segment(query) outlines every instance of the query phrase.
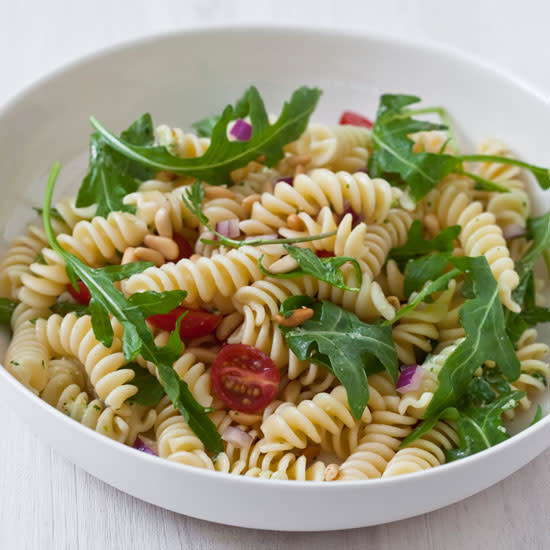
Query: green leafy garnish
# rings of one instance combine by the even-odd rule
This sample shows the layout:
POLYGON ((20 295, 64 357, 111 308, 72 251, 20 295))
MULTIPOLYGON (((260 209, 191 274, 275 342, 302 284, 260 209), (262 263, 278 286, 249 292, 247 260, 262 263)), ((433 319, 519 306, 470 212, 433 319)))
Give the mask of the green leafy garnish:
POLYGON ((418 220, 414 220, 410 228, 408 234, 407 241, 403 246, 392 248, 389 254, 389 258, 394 259, 402 271, 408 261, 413 260, 432 252, 446 252, 450 253, 455 249, 454 241, 460 233, 461 227, 457 225, 448 227, 440 232, 437 236, 432 239, 425 239, 423 235, 423 230, 422 223, 418 220))
MULTIPOLYGON (((206 137, 210 138, 215 127, 221 118, 220 115, 214 115, 200 120, 190 125, 196 130, 198 137, 206 137)), ((247 95, 250 93, 250 87, 237 102, 234 107, 234 118, 245 118, 249 113, 250 103, 247 95)))
POLYGON ((346 389, 351 412, 356 418, 360 418, 367 404, 369 393, 366 369, 373 369, 373 361, 382 364, 395 383, 398 372, 397 356, 390 327, 377 324, 370 325, 360 321, 357 316, 327 301, 314 302, 306 296, 288 298, 291 302, 283 301, 282 314, 287 313, 289 304, 293 307, 298 305, 313 308, 314 316, 297 327, 280 327, 290 348, 300 360, 309 360, 320 364, 330 369, 346 389))
POLYGON ((447 407, 454 406, 466 390, 475 370, 487 360, 493 360, 507 379, 514 380, 520 376, 520 365, 512 343, 506 333, 503 308, 499 298, 498 286, 484 256, 470 258, 451 258, 450 262, 466 276, 473 284, 474 298, 467 300, 459 311, 461 323, 465 330, 466 336, 448 358, 438 374, 439 386, 422 418, 436 417, 447 407))
POLYGON ((259 269, 265 274, 272 278, 287 279, 306 275, 310 275, 319 280, 327 283, 335 287, 343 289, 348 291, 359 292, 360 288, 358 287, 349 287, 345 284, 344 275, 340 268, 344 264, 349 262, 353 264, 357 277, 359 286, 361 285, 362 279, 362 274, 361 269, 357 260, 351 257, 334 257, 320 258, 311 250, 284 244, 283 246, 290 256, 298 263, 299 267, 291 271, 284 273, 273 273, 263 267, 262 262, 264 256, 262 255, 258 261, 259 269))
POLYGON ((216 236, 216 240, 201 238, 201 241, 206 244, 224 246, 231 248, 239 248, 243 246, 259 246, 269 244, 291 244, 319 240, 336 235, 336 230, 329 232, 317 235, 285 239, 270 239, 260 238, 245 240, 238 240, 229 238, 218 232, 210 226, 208 219, 202 211, 202 204, 204 197, 204 189, 202 185, 199 181, 195 181, 193 184, 187 187, 181 197, 182 200, 187 208, 200 222, 209 231, 216 236))
POLYGON ((421 131, 446 130, 447 126, 419 120, 413 118, 415 112, 404 109, 410 105, 419 102, 420 98, 409 95, 401 95, 385 94, 381 96, 376 118, 372 130, 372 136, 374 151, 370 158, 368 171, 371 177, 381 177, 387 174, 397 174, 408 185, 410 194, 413 200, 418 201, 440 182, 443 177, 452 172, 459 170, 461 165, 460 160, 450 154, 422 152, 418 153, 413 152, 414 141, 408 136, 421 131))
POLYGON ((450 253, 432 253, 415 260, 409 260, 405 268, 404 289, 404 295, 408 298, 414 292, 416 292, 423 288, 426 282, 431 281, 435 281, 442 275, 451 255, 450 253))
POLYGON ((447 289, 449 282, 462 272, 458 269, 454 269, 444 274, 433 281, 426 285, 424 287, 408 304, 400 309, 392 319, 384 322, 384 324, 392 324, 415 309, 418 305, 434 293, 440 291, 447 289))
MULTIPOLYGON (((223 450, 221 438, 215 426, 206 414, 206 410, 193 397, 186 383, 180 379, 172 366, 182 353, 183 347, 179 334, 180 317, 166 347, 158 347, 155 343, 152 334, 146 325, 144 313, 138 304, 132 304, 112 283, 136 267, 116 266, 100 269, 92 269, 76 257, 63 249, 59 244, 51 226, 50 209, 53 192, 60 166, 57 162, 52 169, 45 192, 43 217, 45 231, 50 245, 65 261, 67 274, 74 286, 80 278, 91 294, 90 309, 94 333, 97 339, 107 346, 112 342, 113 335, 108 316, 113 315, 123 326, 123 352, 127 361, 133 361, 138 354, 156 365, 161 385, 177 409, 208 450, 217 453, 223 450)), ((148 264, 142 263, 137 267, 142 269, 148 264)), ((183 290, 177 298, 185 295, 183 290)), ((175 298, 170 297, 166 302, 175 298)))
POLYGON ((89 306, 83 304, 61 301, 54 304, 51 308, 52 312, 61 315, 65 315, 69 313, 74 313, 79 316, 90 314, 89 306))
MULTIPOLYGON (((90 148, 89 171, 82 183, 77 196, 76 207, 84 207, 97 204, 96 215, 105 217, 112 211, 122 211, 135 212, 135 207, 128 205, 124 205, 123 200, 126 194, 136 191, 140 181, 150 178, 153 174, 150 170, 120 154, 111 147, 98 131, 90 137, 90 148)), ((154 137, 151 116, 147 113, 138 119, 125 131, 121 135, 121 139, 134 146, 149 146, 153 143, 154 137)))
POLYGON ((532 426, 542 419, 543 414, 542 413, 542 408, 540 404, 539 404, 536 409, 535 414, 531 423, 530 422, 530 426, 532 426))
POLYGON ((546 168, 540 167, 511 158, 487 155, 454 155, 446 153, 413 152, 414 141, 409 136, 422 131, 449 130, 444 110, 438 107, 413 110, 406 108, 420 101, 418 97, 410 95, 383 94, 381 98, 372 132, 374 151, 369 160, 369 174, 373 177, 384 177, 390 181, 406 184, 412 200, 419 201, 449 173, 463 174, 475 180, 477 189, 509 193, 509 189, 464 170, 463 162, 491 162, 514 165, 529 170, 535 177, 542 189, 550 188, 550 171, 546 168), (414 115, 437 113, 446 124, 437 124, 413 118, 414 115))
POLYGON ((11 321, 11 317, 17 305, 17 303, 10 300, 6 298, 0 298, 0 324, 9 326, 11 321))
POLYGON ((502 422, 502 414, 507 410, 515 408, 520 400, 525 394, 512 389, 503 377, 497 373, 487 372, 494 369, 485 369, 483 376, 474 378, 470 381, 464 394, 455 407, 449 407, 420 424, 402 443, 401 448, 430 431, 439 419, 450 419, 456 421, 460 444, 459 448, 446 451, 447 460, 451 461, 469 456, 495 445, 509 438, 508 434, 502 422))
POLYGON ((122 369, 130 369, 134 371, 135 375, 130 383, 138 388, 138 392, 129 399, 138 404, 151 407, 157 405, 164 395, 164 391, 161 385, 155 376, 149 373, 147 369, 141 367, 135 363, 130 363, 120 368, 122 369))
POLYGON ((513 292, 512 296, 515 302, 522 306, 522 310, 518 314, 507 310, 506 315, 507 332, 515 343, 526 329, 537 324, 550 321, 550 309, 536 306, 535 301, 535 290, 533 276, 533 269, 538 259, 550 246, 550 211, 547 214, 533 218, 529 218, 527 222, 527 236, 532 242, 526 253, 515 265, 515 269, 520 277, 520 282, 518 286, 513 292))
POLYGON ((94 117, 89 118, 93 127, 109 145, 123 156, 155 171, 168 171, 196 178, 214 185, 231 184, 230 172, 246 165, 260 156, 265 157, 264 164, 271 167, 284 156, 283 146, 297 139, 304 131, 321 94, 320 90, 306 87, 301 87, 294 92, 289 102, 285 103, 278 119, 273 125, 269 124, 268 117, 263 101, 257 89, 251 86, 246 94, 246 106, 244 110, 249 114, 252 127, 252 137, 246 142, 228 140, 226 133, 228 123, 235 118, 235 110, 231 105, 227 106, 212 131, 211 144, 203 156, 195 158, 180 158, 172 156, 165 147, 134 144, 123 138, 119 138, 100 124, 94 117))
MULTIPOLYGON (((60 221, 65 221, 59 212, 56 208, 52 208, 51 211, 51 217, 56 219, 60 221)), ((32 207, 32 209, 40 216, 44 215, 43 214, 43 209, 39 207, 32 207)))

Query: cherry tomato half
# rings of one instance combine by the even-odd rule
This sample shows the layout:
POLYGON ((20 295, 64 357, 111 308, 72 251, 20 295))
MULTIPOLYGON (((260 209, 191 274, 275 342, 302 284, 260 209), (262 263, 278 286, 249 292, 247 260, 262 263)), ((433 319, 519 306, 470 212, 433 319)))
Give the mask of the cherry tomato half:
POLYGON ((180 306, 168 313, 151 316, 147 318, 153 325, 163 330, 171 331, 175 328, 177 320, 184 312, 188 312, 180 324, 180 335, 182 339, 188 339, 197 338, 208 335, 214 331, 222 320, 222 315, 211 313, 201 310, 192 309, 180 306))
POLYGON ((228 344, 221 349, 211 367, 210 373, 212 386, 216 394, 227 406, 240 412, 251 413, 259 412, 275 399, 280 381, 280 372, 271 358, 256 348, 242 344, 228 344))
POLYGON ((372 128, 373 124, 371 120, 359 114, 352 111, 344 111, 341 116, 339 123, 341 125, 351 125, 364 127, 368 128, 372 128))
POLYGON ((79 303, 83 305, 89 305, 91 298, 90 292, 86 286, 83 282, 79 280, 78 283, 78 291, 74 289, 74 288, 70 282, 67 286, 67 290, 75 300, 79 303))
POLYGON ((179 250, 178 259, 177 257, 176 262, 184 258, 188 258, 195 252, 192 246, 183 236, 178 234, 174 234, 172 238, 178 246, 179 250))
POLYGON ((314 253, 316 254, 318 258, 328 258, 333 257, 335 256, 334 252, 327 250, 318 250, 314 253))

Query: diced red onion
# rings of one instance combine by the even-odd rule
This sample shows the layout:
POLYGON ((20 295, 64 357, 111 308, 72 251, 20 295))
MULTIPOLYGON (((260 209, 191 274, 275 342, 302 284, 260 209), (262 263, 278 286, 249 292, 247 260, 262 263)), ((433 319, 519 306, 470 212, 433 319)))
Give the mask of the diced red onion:
POLYGON ((343 212, 340 216, 340 221, 348 214, 352 214, 352 225, 356 225, 356 224, 361 222, 365 220, 364 219, 363 216, 359 214, 351 207, 350 202, 346 200, 344 204, 344 210, 343 212))
POLYGON ((259 239, 269 240, 273 240, 278 238, 278 234, 266 234, 262 235, 250 235, 246 236, 244 240, 247 241, 259 239))
POLYGON ((526 228, 518 224, 509 224, 503 228, 503 235, 506 240, 514 239, 525 236, 527 233, 526 228))
POLYGON ((216 223, 216 231, 225 237, 230 238, 235 238, 240 235, 239 220, 238 218, 234 218, 227 220, 223 220, 216 223))
POLYGON ((396 384, 396 391, 403 394, 415 390, 420 386, 420 383, 424 375, 423 369, 418 365, 403 366, 396 384))
POLYGON ((133 447, 138 450, 155 456, 158 456, 157 452, 154 450, 155 444, 153 441, 148 440, 148 438, 142 437, 137 437, 134 443, 133 447))
POLYGON ((240 141, 247 141, 251 138, 252 130, 252 126, 244 120, 239 118, 235 122, 230 132, 230 136, 231 135, 240 141))
POLYGON ((241 429, 233 426, 228 426, 224 431, 221 437, 223 440, 237 448, 247 449, 251 445, 253 440, 252 437, 241 429))
POLYGON ((277 184, 279 182, 284 182, 290 185, 293 185, 294 178, 293 176, 289 176, 287 177, 283 177, 276 180, 277 184))

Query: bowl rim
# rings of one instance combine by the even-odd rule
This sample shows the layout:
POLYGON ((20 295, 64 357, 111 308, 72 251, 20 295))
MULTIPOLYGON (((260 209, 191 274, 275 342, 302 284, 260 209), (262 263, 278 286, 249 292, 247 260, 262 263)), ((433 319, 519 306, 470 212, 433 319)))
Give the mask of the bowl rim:
MULTIPOLYGON (((171 31, 148 34, 106 46, 85 54, 60 65, 12 93, 0 106, 0 122, 15 107, 40 88, 73 71, 112 55, 122 53, 157 42, 187 37, 215 35, 222 33, 233 34, 262 32, 300 34, 312 37, 349 38, 405 47, 424 53, 457 60, 506 80, 543 103, 550 107, 550 96, 537 86, 510 71, 480 57, 451 45, 432 40, 407 37, 386 32, 323 25, 317 26, 291 23, 252 21, 242 22, 199 24, 171 31)), ((24 399, 30 399, 48 414, 52 414, 69 429, 79 431, 101 444, 109 446, 136 459, 178 473, 183 468, 189 473, 205 478, 232 480, 264 487, 278 486, 280 490, 289 490, 299 487, 308 487, 312 490, 339 491, 402 483, 415 479, 442 476, 452 471, 460 472, 477 461, 490 460, 510 447, 520 445, 523 440, 542 433, 550 423, 550 414, 501 443, 465 458, 435 467, 401 476, 363 480, 351 480, 344 483, 328 483, 320 481, 303 481, 257 478, 242 476, 185 465, 165 459, 145 453, 107 437, 76 422, 49 404, 27 388, 8 372, 0 362, 0 383, 10 385, 24 399)))

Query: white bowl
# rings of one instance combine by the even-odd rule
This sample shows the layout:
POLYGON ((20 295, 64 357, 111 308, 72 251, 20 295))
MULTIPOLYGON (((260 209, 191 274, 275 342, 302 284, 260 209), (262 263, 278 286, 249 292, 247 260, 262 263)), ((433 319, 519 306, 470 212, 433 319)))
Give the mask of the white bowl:
MULTIPOLYGON (((271 111, 276 110, 299 84, 319 86, 324 92, 315 119, 335 122, 339 113, 346 108, 373 115, 381 92, 417 93, 429 104, 444 104, 450 111, 459 134, 475 140, 488 136, 502 137, 522 158, 548 165, 547 144, 542 132, 550 127, 548 100, 527 85, 464 55, 436 46, 356 33, 265 27, 235 27, 194 31, 139 41, 102 52, 57 72, 20 94, 0 112, 0 136, 4 197, 0 205, 0 219, 7 221, 3 231, 4 248, 32 217, 31 207, 40 204, 47 173, 56 159, 64 165, 58 193, 77 188, 85 172, 90 114, 95 114, 108 128, 121 129, 140 114, 150 110, 156 122, 185 126, 235 100, 251 82, 261 90, 271 111)), ((195 517, 238 526, 284 530, 329 530, 372 525, 418 515, 463 499, 503 479, 542 452, 550 441, 550 416, 499 445, 474 456, 428 471, 397 478, 363 482, 317 483, 240 478, 171 463, 126 447, 79 425, 29 392, 4 370, 0 368, 0 396, 55 449, 88 472, 123 491, 154 504, 195 517)), ((540 209, 549 208, 549 197, 534 187, 533 196, 540 209)), ((547 393, 542 400, 546 413, 550 407, 550 397, 547 393)))

